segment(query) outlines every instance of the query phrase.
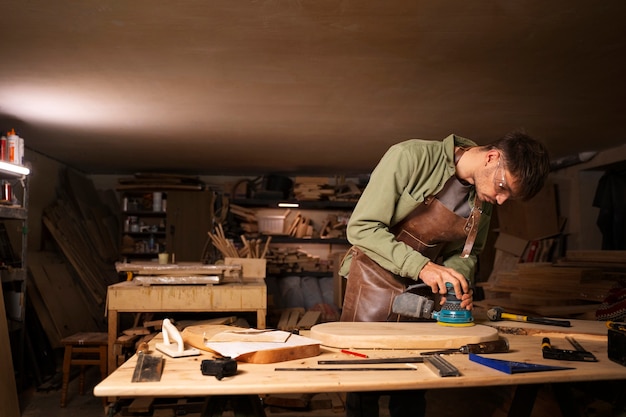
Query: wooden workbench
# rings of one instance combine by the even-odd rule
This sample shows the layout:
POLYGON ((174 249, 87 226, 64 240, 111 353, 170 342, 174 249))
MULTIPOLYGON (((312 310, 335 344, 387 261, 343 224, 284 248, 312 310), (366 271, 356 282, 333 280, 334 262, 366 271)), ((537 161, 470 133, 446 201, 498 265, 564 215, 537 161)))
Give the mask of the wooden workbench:
MULTIPOLYGON (((609 380, 626 380, 626 368, 607 359, 607 338, 598 334, 607 334, 601 328, 605 324, 599 321, 591 327, 599 329, 593 334, 579 334, 575 324, 568 333, 550 333, 550 326, 538 326, 546 328, 553 346, 566 349, 572 346, 563 338, 570 334, 600 361, 593 363, 560 361, 543 359, 541 349, 542 333, 538 332, 532 335, 505 334, 510 344, 511 352, 487 355, 489 358, 570 367, 576 369, 514 374, 507 374, 471 361, 463 354, 446 355, 445 359, 457 367, 462 375, 458 377, 439 377, 423 364, 413 364, 418 369, 411 369, 409 365, 388 364, 366 366, 407 367, 407 371, 310 371, 276 371, 275 368, 294 367, 330 367, 338 365, 317 365, 320 359, 355 359, 335 349, 323 347, 319 356, 291 361, 269 364, 239 363, 237 375, 218 380, 214 377, 203 376, 200 371, 201 360, 212 358, 211 354, 203 351, 201 356, 175 359, 167 357, 160 382, 142 383, 132 383, 131 379, 136 362, 134 356, 94 388, 95 396, 122 397, 151 397, 201 396, 339 392, 384 390, 429 389, 508 385, 520 385, 609 380)), ((419 350, 370 350, 365 352, 371 357, 394 357, 419 356, 419 350)))
POLYGON ((257 320, 257 328, 263 329, 266 325, 267 297, 266 286, 264 282, 239 283, 230 283, 215 285, 160 285, 144 286, 131 281, 125 281, 108 287, 107 294, 108 338, 108 374, 116 369, 117 365, 113 347, 118 336, 119 318, 117 314, 127 312, 139 313, 146 312, 256 312, 257 320))

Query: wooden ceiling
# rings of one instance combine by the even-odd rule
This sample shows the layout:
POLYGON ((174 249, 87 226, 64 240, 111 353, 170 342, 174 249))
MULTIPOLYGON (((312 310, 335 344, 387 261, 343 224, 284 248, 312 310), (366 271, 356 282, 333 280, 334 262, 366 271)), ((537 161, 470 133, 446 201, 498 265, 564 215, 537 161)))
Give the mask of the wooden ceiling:
POLYGON ((274 173, 327 174, 369 172, 389 145, 408 138, 441 139, 452 132, 485 143, 512 129, 523 129, 547 143, 554 159, 586 151, 602 150, 626 143, 625 107, 626 89, 626 3, 622 0, 485 1, 375 0, 33 0, 2 2, 0 34, 0 130, 16 129, 31 149, 90 174, 122 174, 151 171, 218 175, 274 173))

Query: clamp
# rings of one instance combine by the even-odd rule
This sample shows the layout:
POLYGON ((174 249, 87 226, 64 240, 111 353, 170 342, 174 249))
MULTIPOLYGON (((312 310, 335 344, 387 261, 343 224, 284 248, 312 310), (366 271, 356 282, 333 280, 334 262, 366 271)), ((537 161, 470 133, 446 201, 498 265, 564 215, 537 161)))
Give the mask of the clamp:
POLYGON ((597 362, 597 358, 590 352, 586 350, 574 339, 569 336, 565 338, 576 350, 558 349, 551 347, 550 338, 544 337, 542 341, 542 351, 544 359, 550 359, 570 361, 597 362))

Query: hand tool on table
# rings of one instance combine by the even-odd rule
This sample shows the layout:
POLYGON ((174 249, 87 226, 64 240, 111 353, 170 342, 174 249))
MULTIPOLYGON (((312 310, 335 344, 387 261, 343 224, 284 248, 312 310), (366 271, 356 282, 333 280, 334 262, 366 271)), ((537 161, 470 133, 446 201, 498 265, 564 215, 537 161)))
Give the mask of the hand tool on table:
POLYGON ((548 337, 544 337, 542 341, 542 350, 543 358, 548 359, 571 361, 594 362, 598 361, 594 354, 586 350, 574 339, 568 336, 565 339, 571 343, 575 350, 559 349, 553 348, 548 337))
POLYGON ((163 357, 160 355, 154 355, 146 353, 140 349, 137 354, 137 362, 135 366, 131 382, 153 382, 160 381, 163 368, 163 357))
MULTIPOLYGON (((434 372, 438 375, 443 377, 452 376, 459 376, 461 372, 450 363, 438 355, 434 355, 426 357, 421 356, 407 357, 385 358, 349 359, 351 360, 322 360, 318 361, 318 365, 336 365, 340 364, 345 365, 385 364, 418 363, 423 363, 429 367, 434 372)), ((372 369, 376 370, 380 368, 357 368, 360 369, 372 369)), ((346 368, 349 369, 356 369, 354 368, 346 368)))
POLYGON ((453 365, 437 354, 430 356, 426 357, 424 363, 427 367, 437 375, 441 377, 460 376, 460 371, 453 365))
POLYGON ((482 354, 489 353, 504 353, 509 351, 509 344, 507 339, 502 337, 497 340, 470 344, 465 345, 455 349, 448 349, 424 352, 419 353, 422 355, 451 354, 459 353, 463 354, 474 353, 482 354))
POLYGON ((554 366, 539 364, 522 362, 510 361, 498 359, 487 358, 476 354, 470 353, 469 356, 469 360, 508 374, 512 374, 532 372, 550 371, 557 370, 565 370, 576 369, 570 367, 554 366))
POLYGON ((144 341, 140 343, 137 349, 137 360, 131 381, 132 382, 144 382, 159 381, 161 377, 163 366, 163 357, 160 355, 152 355, 148 343, 144 341))
POLYGON ((607 328, 614 330, 625 332, 626 332, 626 322, 619 322, 611 321, 607 321, 606 324, 607 328))
POLYGON ((219 357, 213 360, 206 359, 201 361, 201 372, 203 375, 214 376, 219 380, 223 379, 224 377, 236 375, 237 371, 237 361, 229 357, 219 357))
POLYGON ((607 353, 610 360, 623 366, 626 366, 626 322, 621 322, 607 321, 606 324, 608 328, 608 340, 607 353))
POLYGON ((460 306, 461 300, 456 295, 453 285, 448 282, 446 283, 447 291, 445 298, 446 300, 439 311, 433 311, 434 307, 434 301, 424 296, 419 295, 410 291, 422 288, 429 288, 426 284, 422 283, 409 286, 404 292, 395 297, 392 306, 392 312, 399 315, 408 317, 417 318, 436 319, 438 324, 445 326, 461 327, 474 326, 474 320, 471 311, 465 309, 460 306))
POLYGON ((284 367, 282 368, 275 368, 274 371, 325 371, 329 372, 346 371, 414 371, 417 369, 413 367, 389 367, 385 368, 381 367, 351 367, 329 368, 298 367, 284 367))
POLYGON ((185 345, 181 334, 175 326, 171 322, 169 319, 165 318, 162 324, 162 332, 164 343, 157 343, 155 348, 173 358, 192 356, 196 356, 200 354, 199 350, 192 347, 185 350, 185 345), (170 342, 170 338, 173 339, 174 344, 170 342))
POLYGON ((559 326, 564 327, 571 327, 570 321, 565 320, 561 320, 539 317, 534 317, 528 316, 509 313, 505 313, 501 307, 493 307, 487 311, 487 317, 492 321, 508 320, 531 323, 549 325, 559 326))
POLYGON ((353 359, 325 360, 319 360, 318 363, 320 365, 351 365, 358 364, 356 365, 369 364, 381 364, 404 363, 423 363, 425 358, 418 356, 412 357, 381 358, 353 359))

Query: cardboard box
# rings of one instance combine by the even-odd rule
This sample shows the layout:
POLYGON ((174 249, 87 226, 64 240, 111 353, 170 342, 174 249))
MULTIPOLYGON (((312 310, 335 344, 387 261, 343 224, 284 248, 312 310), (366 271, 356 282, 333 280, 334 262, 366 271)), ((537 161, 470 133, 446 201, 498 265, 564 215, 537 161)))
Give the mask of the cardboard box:
MULTIPOLYGON (((263 281, 266 276, 266 259, 256 258, 236 258, 226 257, 224 261, 225 265, 241 265, 242 267, 241 277, 244 282, 250 282, 263 281)), ((236 277, 226 275, 225 278, 231 279, 236 277)))
POLYGON ((517 257, 517 258, 521 257, 527 247, 528 241, 524 239, 511 235, 504 233, 500 233, 498 236, 494 245, 496 249, 504 251, 517 257))
POLYGON ((556 189, 554 184, 548 182, 540 192, 532 199, 526 202, 511 200, 507 201, 501 206, 497 206, 497 212, 499 223, 499 232, 504 233, 530 241, 557 235, 560 233, 560 224, 558 214, 556 194, 556 189))

